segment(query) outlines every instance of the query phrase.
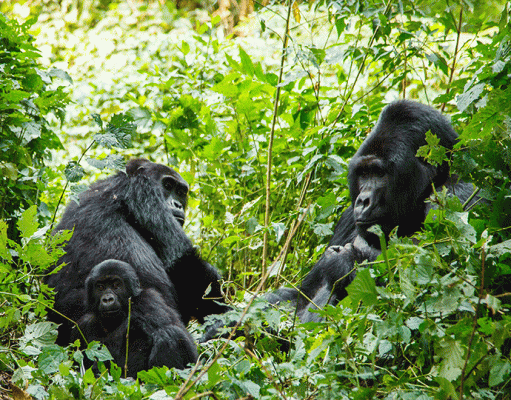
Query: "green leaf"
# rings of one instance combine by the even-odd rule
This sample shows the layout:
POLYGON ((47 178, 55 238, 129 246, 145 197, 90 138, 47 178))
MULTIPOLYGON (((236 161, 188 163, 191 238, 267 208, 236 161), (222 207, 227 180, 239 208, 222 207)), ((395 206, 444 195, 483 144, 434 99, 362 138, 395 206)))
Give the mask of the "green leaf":
POLYGON ((101 128, 103 128, 103 122, 99 114, 95 113, 94 112, 91 116, 94 122, 101 128))
POLYGON ((109 169, 120 170, 124 169, 125 165, 124 158, 122 155, 113 154, 109 154, 109 155, 103 158, 104 159, 87 158, 87 163, 92 166, 101 170, 106 168, 109 169))
POLYGON ((271 224, 276 236, 276 242, 279 243, 282 237, 286 230, 286 225, 283 223, 273 223, 271 224))
POLYGON ((52 345, 43 348, 41 353, 38 358, 38 364, 39 368, 43 373, 48 374, 52 374, 58 372, 60 363, 67 359, 67 355, 64 348, 57 345, 52 345))
POLYGON ((85 174, 85 172, 83 169, 78 163, 74 161, 70 161, 66 167, 64 172, 67 180, 70 182, 77 182, 82 179, 85 174))
POLYGON ((444 338, 437 342, 435 347, 436 351, 435 354, 442 358, 442 361, 438 372, 438 376, 442 377, 451 382, 455 381, 461 374, 464 363, 463 355, 464 353, 460 342, 445 336, 444 338))
POLYGON ((8 226, 6 222, 2 220, 0 220, 0 257, 8 262, 12 262, 12 257, 8 249, 7 244, 8 244, 7 231, 8 226))
POLYGON ((367 268, 363 268, 358 271, 356 276, 352 283, 348 285, 346 289, 353 303, 357 304, 361 301, 367 306, 373 305, 377 303, 377 294, 376 285, 374 280, 371 276, 370 272, 367 268))
POLYGON ((56 77, 68 82, 69 84, 73 84, 73 81, 70 75, 65 71, 55 68, 54 68, 49 71, 49 75, 53 77, 56 77))
POLYGON ((493 387, 500 384, 508 379, 511 372, 511 364, 506 360, 497 360, 492 366, 490 370, 489 379, 489 386, 493 387))
POLYGON ((485 85, 484 83, 478 83, 472 87, 467 91, 457 97, 457 107, 459 111, 464 112, 470 104, 479 99, 480 96, 484 89, 485 85))
POLYGON ((95 361, 102 361, 102 362, 113 359, 111 355, 106 346, 105 346, 100 343, 96 342, 93 342, 89 343, 88 348, 84 351, 89 359, 95 361))
POLYGON ((35 346, 40 348, 54 344, 56 340, 57 336, 57 324, 50 322, 46 321, 44 322, 39 322, 34 324, 28 325, 26 329, 24 334, 20 340, 21 344, 26 344, 30 343, 35 346))
POLYGON ((37 206, 33 205, 24 211, 20 219, 18 220, 17 225, 21 233, 24 238, 30 238, 38 229, 37 216, 36 218, 37 212, 37 206))
POLYGON ((91 385, 95 383, 96 379, 92 370, 92 368, 90 368, 86 370, 84 375, 83 376, 83 380, 84 384, 86 384, 91 385))
POLYGON ((250 58, 247 53, 243 50, 243 49, 240 45, 239 49, 239 53, 242 66, 242 70, 246 73, 251 76, 254 76, 254 70, 255 72, 254 66, 250 58))
POLYGON ((440 140, 434 133, 433 135, 429 130, 426 134, 426 139, 427 145, 421 146, 418 150, 416 154, 417 157, 423 158, 429 163, 434 166, 438 166, 447 160, 446 153, 446 149, 440 145, 440 140))

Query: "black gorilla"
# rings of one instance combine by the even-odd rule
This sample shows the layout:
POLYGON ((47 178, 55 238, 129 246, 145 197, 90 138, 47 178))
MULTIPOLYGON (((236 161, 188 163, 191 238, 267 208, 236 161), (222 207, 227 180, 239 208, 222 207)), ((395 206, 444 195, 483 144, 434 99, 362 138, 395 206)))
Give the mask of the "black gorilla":
MULTIPOLYGON (((192 339, 189 335, 185 338, 175 336, 172 327, 181 324, 180 320, 173 321, 167 326, 163 325, 154 333, 153 329, 147 329, 147 313, 152 311, 141 308, 138 299, 142 292, 139 280, 135 271, 129 264, 116 260, 107 260, 95 266, 91 271, 86 281, 87 299, 87 312, 77 323, 87 342, 98 341, 106 345, 112 356, 115 363, 123 368, 127 365, 126 375, 136 378, 138 371, 150 369, 155 366, 174 366, 183 369, 187 363, 195 361, 197 356, 195 346, 192 339), (126 349, 129 353, 126 365, 126 349), (129 305, 130 297, 132 302, 131 311, 129 305)), ((159 293, 154 292, 152 296, 152 309, 168 309, 169 307, 159 293)), ((72 336, 72 341, 82 337, 76 329, 72 336)))
POLYGON ((429 130, 440 139, 440 145, 451 150, 457 141, 457 135, 447 119, 431 107, 411 101, 403 100, 392 103, 384 108, 375 127, 350 161, 348 175, 352 205, 343 212, 325 252, 306 277, 300 287, 300 292, 284 288, 268 295, 268 300, 273 303, 285 300, 296 302, 299 318, 304 322, 318 319, 318 315, 309 311, 309 303, 321 307, 327 304, 335 304, 346 296, 345 288, 354 278, 353 266, 365 260, 373 261, 380 253, 379 237, 367 229, 378 223, 387 237, 396 226, 398 235, 403 236, 410 235, 420 229, 431 206, 424 201, 432 194, 433 188, 446 187, 451 194, 460 198, 463 203, 473 193, 472 185, 461 181, 450 175, 448 163, 434 166, 415 156, 418 148, 426 144, 425 135, 429 130))
MULTIPOLYGON (((126 173, 122 172, 92 185, 89 190, 80 195, 79 203, 73 202, 68 206, 56 231, 74 229, 73 236, 65 247, 66 253, 57 263, 63 267, 57 273, 46 276, 45 282, 55 290, 55 310, 74 321, 78 321, 85 313, 86 295, 85 282, 93 267, 104 260, 113 259, 125 262, 132 266, 140 280, 141 293, 134 302, 145 318, 145 332, 150 336, 157 335, 164 326, 173 336, 173 343, 189 342, 191 338, 185 327, 192 316, 202 322, 206 315, 225 312, 228 306, 219 303, 222 299, 218 271, 199 257, 181 226, 184 220, 188 186, 181 176, 169 167, 141 159, 129 161, 126 167, 126 173), (208 298, 203 297, 209 287, 208 298), (163 300, 167 307, 159 306, 163 300)), ((55 313, 49 317, 60 323, 58 344, 68 344, 73 325, 55 313)), ((190 344, 173 349, 184 360, 194 361, 196 357, 195 349, 187 354, 182 354, 192 348, 190 344)))

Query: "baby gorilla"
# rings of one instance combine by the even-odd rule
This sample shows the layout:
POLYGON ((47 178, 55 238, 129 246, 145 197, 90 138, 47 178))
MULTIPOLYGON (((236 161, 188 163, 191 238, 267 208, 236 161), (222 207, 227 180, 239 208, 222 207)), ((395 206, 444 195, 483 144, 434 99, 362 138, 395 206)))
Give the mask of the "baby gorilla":
MULTIPOLYGON (((95 266, 86 279, 87 301, 88 312, 78 321, 78 326, 88 342, 95 341, 103 343, 109 350, 115 363, 123 368, 124 375, 136 378, 138 372, 157 366, 184 368, 186 364, 195 361, 189 358, 190 353, 196 358, 196 349, 191 337, 187 340, 181 340, 178 344, 172 331, 172 326, 161 325, 155 332, 152 326, 149 330, 147 315, 152 310, 139 310, 139 297, 142 293, 139 280, 135 271, 130 264, 116 260, 106 260, 95 266)), ((153 310, 167 308, 167 304, 157 291, 154 291, 153 310)), ((81 338, 80 333, 75 329, 73 340, 81 338)))

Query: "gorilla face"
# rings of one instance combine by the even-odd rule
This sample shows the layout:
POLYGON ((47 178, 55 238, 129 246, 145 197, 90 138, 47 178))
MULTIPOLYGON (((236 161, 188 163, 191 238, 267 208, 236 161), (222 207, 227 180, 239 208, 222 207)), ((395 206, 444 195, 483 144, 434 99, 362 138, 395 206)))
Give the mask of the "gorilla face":
POLYGON ((156 164, 144 159, 136 159, 130 161, 126 167, 126 173, 130 176, 144 175, 155 181, 160 183, 163 194, 172 213, 181 226, 185 223, 185 212, 187 204, 187 200, 189 189, 188 183, 182 178, 180 174, 171 168, 160 164, 156 164))

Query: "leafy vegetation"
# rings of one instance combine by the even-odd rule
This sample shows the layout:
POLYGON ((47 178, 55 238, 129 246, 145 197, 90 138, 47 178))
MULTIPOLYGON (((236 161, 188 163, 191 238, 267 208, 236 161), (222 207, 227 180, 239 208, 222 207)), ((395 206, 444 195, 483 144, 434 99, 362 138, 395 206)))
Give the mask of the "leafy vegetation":
MULTIPOLYGON (((80 2, 3 2, 0 17, 0 217, 0 366, 13 397, 29 394, 35 398, 101 398, 324 399, 509 399, 511 390, 511 317, 509 313, 511 286, 511 151, 511 4, 500 2, 484 4, 415 1, 385 2, 366 0, 275 4, 262 9, 237 30, 247 36, 225 38, 218 17, 210 18, 199 10, 183 13, 156 2, 96 2, 90 10, 80 2), (184 372, 157 368, 139 375, 138 381, 124 380, 116 365, 98 377, 82 367, 84 356, 106 361, 110 355, 96 343, 83 351, 55 346, 55 326, 43 319, 51 304, 51 294, 39 279, 60 254, 59 244, 69 237, 47 235, 62 206, 85 183, 111 173, 132 155, 174 165, 191 185, 190 214, 185 228, 206 258, 223 272, 226 291, 250 335, 231 341, 220 339, 199 345, 200 364, 184 372), (361 267, 342 304, 322 310, 324 322, 299 325, 289 310, 268 308, 252 295, 282 285, 297 285, 324 249, 339 215, 349 202, 346 166, 386 103, 402 97, 432 104, 450 115, 461 141, 450 157, 455 173, 476 185, 487 202, 468 210, 456 200, 437 192, 423 230, 411 238, 392 237, 378 261, 361 267), (290 340, 290 351, 279 351, 280 338, 268 333, 267 328, 290 340)), ((445 157, 431 137, 421 154, 435 163, 445 157)), ((198 339, 205 328, 192 324, 189 328, 198 339)))

